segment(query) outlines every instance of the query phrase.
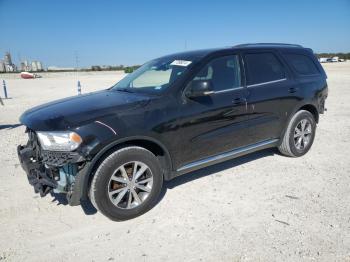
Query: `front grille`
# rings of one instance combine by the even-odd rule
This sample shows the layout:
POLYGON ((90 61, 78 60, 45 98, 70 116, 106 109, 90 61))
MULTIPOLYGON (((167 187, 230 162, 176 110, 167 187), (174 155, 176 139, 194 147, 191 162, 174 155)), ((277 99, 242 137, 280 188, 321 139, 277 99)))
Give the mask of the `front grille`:
POLYGON ((51 166, 61 166, 70 162, 75 162, 79 157, 78 153, 72 152, 63 152, 47 151, 43 151, 41 152, 42 160, 43 162, 51 166))

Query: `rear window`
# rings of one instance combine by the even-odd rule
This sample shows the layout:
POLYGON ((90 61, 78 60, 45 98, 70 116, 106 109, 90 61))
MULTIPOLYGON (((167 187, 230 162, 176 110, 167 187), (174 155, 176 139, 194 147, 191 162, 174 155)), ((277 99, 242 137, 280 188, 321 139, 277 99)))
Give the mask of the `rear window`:
POLYGON ((273 53, 255 53, 253 54, 246 54, 245 59, 247 71, 247 79, 248 85, 263 83, 272 81, 284 79, 285 77, 285 73, 282 65, 273 53))
POLYGON ((293 54, 289 53, 284 55, 286 56, 286 57, 292 67, 298 74, 303 75, 312 75, 319 74, 319 72, 315 64, 310 57, 304 55, 298 54, 293 54))

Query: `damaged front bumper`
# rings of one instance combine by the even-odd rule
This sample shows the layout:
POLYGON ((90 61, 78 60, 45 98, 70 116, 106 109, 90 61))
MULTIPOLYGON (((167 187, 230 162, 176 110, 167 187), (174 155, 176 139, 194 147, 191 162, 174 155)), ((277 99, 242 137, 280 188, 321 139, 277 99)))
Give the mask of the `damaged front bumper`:
POLYGON ((47 168, 40 162, 35 159, 35 151, 30 147, 26 147, 19 145, 17 149, 18 156, 22 167, 26 173, 29 183, 34 187, 35 193, 39 193, 42 197, 46 195, 54 189, 57 188, 57 183, 52 173, 53 169, 47 168))
POLYGON ((65 193, 69 204, 72 205, 76 205, 80 203, 80 196, 74 196, 76 178, 80 171, 84 170, 85 158, 77 152, 59 152, 45 151, 41 150, 37 140, 36 135, 33 131, 28 131, 29 135, 29 140, 26 146, 19 145, 17 148, 18 157, 22 167, 26 173, 29 182, 34 188, 35 193, 39 193, 41 197, 43 197, 50 193, 65 193))

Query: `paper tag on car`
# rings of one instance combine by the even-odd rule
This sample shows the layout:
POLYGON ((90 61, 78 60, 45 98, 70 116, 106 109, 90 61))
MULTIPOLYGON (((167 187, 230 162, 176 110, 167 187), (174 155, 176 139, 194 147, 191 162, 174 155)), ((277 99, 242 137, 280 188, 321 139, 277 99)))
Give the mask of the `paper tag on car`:
POLYGON ((175 60, 169 65, 183 66, 185 67, 191 64, 192 63, 191 61, 181 60, 175 60))

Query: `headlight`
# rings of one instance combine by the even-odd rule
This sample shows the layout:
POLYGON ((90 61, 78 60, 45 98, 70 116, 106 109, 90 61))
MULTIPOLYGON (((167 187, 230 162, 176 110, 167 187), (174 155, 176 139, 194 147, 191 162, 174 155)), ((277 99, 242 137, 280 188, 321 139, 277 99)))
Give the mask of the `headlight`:
POLYGON ((67 131, 63 131, 61 132, 37 132, 37 135, 41 146, 43 150, 58 151, 72 151, 76 149, 81 144, 82 140, 80 136, 74 132, 67 131))

